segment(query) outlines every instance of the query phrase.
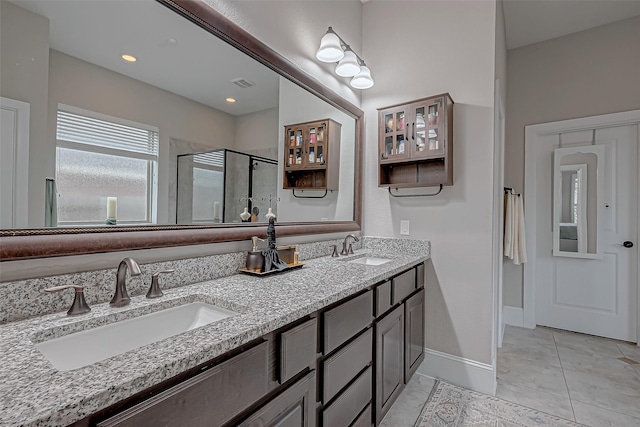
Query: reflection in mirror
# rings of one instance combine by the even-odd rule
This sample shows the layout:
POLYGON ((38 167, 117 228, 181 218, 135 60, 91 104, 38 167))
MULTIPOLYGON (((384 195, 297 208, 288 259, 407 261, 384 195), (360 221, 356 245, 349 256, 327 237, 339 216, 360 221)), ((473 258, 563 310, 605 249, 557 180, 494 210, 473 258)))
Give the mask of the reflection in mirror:
POLYGON ((587 252, 587 237, 586 214, 587 192, 587 165, 585 164, 561 166, 561 216, 559 226, 559 250, 562 252, 578 252, 583 253, 587 252))
POLYGON ((589 258, 598 257, 598 197, 602 190, 602 169, 604 165, 604 146, 578 146, 578 147, 560 148, 555 150, 554 163, 554 247, 553 252, 555 256, 563 256, 589 258))
MULTIPOLYGON (((0 96, 26 102, 30 112, 29 154, 26 164, 12 167, 28 170, 27 202, 15 207, 13 217, 28 219, 21 223, 1 217, 0 229, 52 226, 104 226, 112 219, 118 225, 210 224, 238 222, 245 207, 262 222, 269 206, 279 213, 279 222, 353 221, 356 120, 155 1, 116 2, 34 1, 0 1, 2 20, 2 50, 0 96), (283 125, 301 120, 333 118, 342 124, 340 188, 322 200, 293 199, 290 192, 282 189, 283 125), (225 152, 224 175, 202 160, 193 153, 225 152), (54 177, 56 185, 45 192, 45 179, 54 177), (178 168, 180 162, 201 164, 198 168, 178 168), (123 53, 137 57, 136 62, 124 62, 123 53), (226 181, 233 168, 243 173, 226 181), (255 160, 254 170, 249 174, 250 158, 255 160)), ((1 200, 14 200, 17 191, 2 186, 1 200)))
POLYGON ((223 149, 200 153, 178 155, 177 213, 178 224, 192 224, 252 222, 267 222, 265 215, 272 206, 273 213, 277 215, 276 199, 277 189, 277 161, 266 158, 223 149), (243 220, 245 211, 250 216, 243 220))

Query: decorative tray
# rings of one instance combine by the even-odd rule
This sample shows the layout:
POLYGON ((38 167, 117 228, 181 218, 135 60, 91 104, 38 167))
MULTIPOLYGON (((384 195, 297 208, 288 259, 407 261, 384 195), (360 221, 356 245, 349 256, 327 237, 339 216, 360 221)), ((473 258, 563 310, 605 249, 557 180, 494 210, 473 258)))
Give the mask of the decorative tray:
POLYGON ((296 264, 288 264, 288 268, 281 270, 272 270, 264 272, 258 272, 246 269, 247 268, 240 268, 239 271, 240 273, 252 275, 257 276, 265 276, 284 272, 303 267, 305 264, 304 262, 300 262, 296 264))

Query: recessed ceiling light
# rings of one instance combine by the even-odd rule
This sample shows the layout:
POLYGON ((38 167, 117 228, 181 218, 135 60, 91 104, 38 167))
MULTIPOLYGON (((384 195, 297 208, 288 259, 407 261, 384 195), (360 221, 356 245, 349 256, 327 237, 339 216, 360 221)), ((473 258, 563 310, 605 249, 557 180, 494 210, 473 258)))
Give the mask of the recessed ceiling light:
POLYGON ((121 57, 124 60, 128 62, 136 62, 137 60, 137 58, 131 55, 127 54, 122 54, 121 57))
POLYGON ((236 99, 234 98, 229 97, 225 99, 227 100, 226 101, 229 103, 235 103, 236 101, 236 99))

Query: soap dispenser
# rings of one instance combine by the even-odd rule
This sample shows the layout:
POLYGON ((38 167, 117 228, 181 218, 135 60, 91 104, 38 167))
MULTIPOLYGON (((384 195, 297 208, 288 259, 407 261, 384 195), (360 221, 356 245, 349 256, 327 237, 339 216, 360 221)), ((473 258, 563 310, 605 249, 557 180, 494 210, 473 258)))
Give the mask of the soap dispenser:
POLYGON ((256 236, 252 236, 252 250, 248 252, 246 260, 246 269, 251 271, 260 272, 264 269, 264 256, 261 251, 257 248, 258 240, 265 242, 256 236))

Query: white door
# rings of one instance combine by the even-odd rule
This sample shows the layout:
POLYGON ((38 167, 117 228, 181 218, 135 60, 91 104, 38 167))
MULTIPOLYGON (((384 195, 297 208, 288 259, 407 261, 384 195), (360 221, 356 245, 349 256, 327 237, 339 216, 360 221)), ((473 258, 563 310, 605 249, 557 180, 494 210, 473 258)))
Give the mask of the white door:
MULTIPOLYGON (((539 137, 535 149, 531 150, 536 159, 535 228, 536 240, 535 285, 535 324, 600 336, 636 342, 637 313, 638 233, 638 125, 630 125, 599 129, 596 133, 596 144, 605 146, 604 189, 600 202, 597 236, 600 255, 599 259, 587 259, 552 256, 553 151, 559 146, 559 135, 555 134, 539 137), (633 247, 622 246, 625 241, 633 241, 633 247)), ((592 129, 562 134, 562 147, 592 144, 592 129)))
POLYGON ((28 162, 29 132, 29 119, 30 107, 28 103, 0 97, 0 195, 0 229, 23 228, 27 226, 28 162))

